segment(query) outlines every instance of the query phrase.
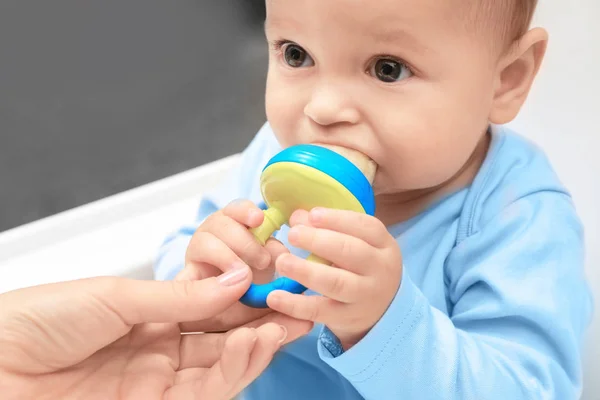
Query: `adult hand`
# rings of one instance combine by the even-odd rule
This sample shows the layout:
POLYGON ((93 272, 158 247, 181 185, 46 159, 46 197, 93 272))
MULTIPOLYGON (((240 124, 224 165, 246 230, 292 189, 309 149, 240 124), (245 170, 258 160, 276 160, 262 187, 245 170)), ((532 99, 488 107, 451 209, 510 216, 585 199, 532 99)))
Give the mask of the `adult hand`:
POLYGON ((234 305, 249 286, 252 278, 248 267, 233 270, 220 276, 197 281, 188 280, 165 282, 127 280, 122 278, 97 278, 32 287, 0 295, 0 389, 3 399, 169 399, 231 399, 262 372, 281 345, 302 336, 312 328, 312 324, 274 313, 253 321, 241 328, 227 333, 186 334, 182 329, 183 323, 209 319, 234 305))

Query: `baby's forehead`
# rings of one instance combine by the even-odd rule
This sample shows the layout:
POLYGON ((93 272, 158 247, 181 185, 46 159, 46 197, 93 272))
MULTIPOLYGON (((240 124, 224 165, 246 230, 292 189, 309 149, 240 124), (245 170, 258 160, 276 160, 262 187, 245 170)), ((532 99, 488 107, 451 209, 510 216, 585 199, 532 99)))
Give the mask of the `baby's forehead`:
POLYGON ((434 0, 297 0, 267 0, 267 17, 266 26, 280 26, 302 28, 318 26, 318 32, 326 31, 329 26, 340 26, 359 32, 369 33, 374 31, 411 26, 423 27, 430 24, 438 27, 446 22, 461 19, 456 17, 460 12, 450 4, 455 0, 446 1, 434 0))
POLYGON ((470 28, 475 33, 489 33, 494 34, 496 39, 499 39, 505 42, 511 42, 522 36, 527 30, 530 24, 537 5, 537 0, 457 0, 453 2, 459 5, 458 9, 462 15, 465 26, 470 28))
MULTIPOLYGON (((473 35, 493 35, 494 39, 499 39, 511 41, 523 35, 531 22, 532 17, 537 5, 537 0, 448 0, 444 1, 436 0, 395 0, 395 11, 405 12, 417 21, 441 20, 449 24, 445 25, 451 28, 461 28, 473 35), (415 14, 411 13, 416 10, 415 14)), ((397 15, 397 14, 390 9, 390 15, 397 15)))
POLYGON ((342 40, 342 33, 352 36, 359 34, 369 37, 375 34, 383 42, 388 41, 393 42, 397 33, 408 33, 410 37, 399 37, 398 41, 409 42, 411 37, 419 38, 416 42, 438 43, 449 39, 459 40, 463 38, 481 43, 488 47, 504 47, 525 32, 529 24, 537 0, 350 0, 267 0, 267 26, 286 26, 298 31, 309 31, 314 35, 322 35, 339 34, 342 40))
MULTIPOLYGON (((337 11, 330 16, 334 18, 359 19, 373 13, 378 14, 380 18, 397 18, 415 21, 441 20, 448 22, 456 22, 466 27, 484 28, 489 31, 497 30, 507 32, 528 24, 537 4, 537 0, 395 0, 328 0, 337 11)), ((292 2, 288 0, 267 0, 267 9, 293 9, 297 6, 323 0, 296 0, 292 2)), ((320 7, 308 7, 303 8, 317 13, 320 7)), ((303 19, 310 18, 311 15, 302 15, 303 19)), ((379 20, 375 19, 371 22, 376 25, 379 20)))

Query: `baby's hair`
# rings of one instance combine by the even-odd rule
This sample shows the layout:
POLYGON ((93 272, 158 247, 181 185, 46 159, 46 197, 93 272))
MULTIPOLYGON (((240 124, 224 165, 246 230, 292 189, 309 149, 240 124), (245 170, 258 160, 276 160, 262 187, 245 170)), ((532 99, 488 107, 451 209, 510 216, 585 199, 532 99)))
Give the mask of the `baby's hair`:
POLYGON ((512 43, 522 37, 528 30, 531 24, 539 0, 468 0, 467 3, 470 3, 469 12, 469 19, 475 23, 476 27, 479 32, 486 31, 495 33, 496 40, 500 39, 501 46, 512 43))

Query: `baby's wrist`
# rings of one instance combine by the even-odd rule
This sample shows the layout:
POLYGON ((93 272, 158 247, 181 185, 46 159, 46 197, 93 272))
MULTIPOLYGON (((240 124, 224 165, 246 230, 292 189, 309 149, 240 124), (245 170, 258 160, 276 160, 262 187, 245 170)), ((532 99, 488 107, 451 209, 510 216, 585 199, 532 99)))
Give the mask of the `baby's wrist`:
POLYGON ((340 341, 341 345, 342 348, 345 352, 349 350, 357 344, 363 339, 365 335, 360 336, 362 337, 358 337, 346 340, 340 341))
POLYGON ((330 328, 331 332, 335 335, 338 340, 340 345, 344 352, 349 350, 361 341, 366 336, 370 329, 358 332, 347 332, 349 331, 337 332, 330 328))

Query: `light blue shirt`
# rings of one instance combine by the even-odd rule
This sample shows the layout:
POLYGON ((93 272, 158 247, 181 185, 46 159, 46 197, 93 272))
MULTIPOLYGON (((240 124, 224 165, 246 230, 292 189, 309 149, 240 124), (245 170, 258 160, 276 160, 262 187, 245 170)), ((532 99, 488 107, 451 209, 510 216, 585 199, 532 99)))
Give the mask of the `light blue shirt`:
MULTIPOLYGON (((477 399, 573 399, 579 397, 582 383, 581 348, 584 331, 590 322, 592 301, 584 275, 583 230, 570 196, 558 179, 541 150, 506 128, 496 126, 486 160, 470 186, 440 200, 424 212, 408 221, 388 228, 402 249, 404 267, 401 285, 388 310, 362 341, 346 352, 342 351, 335 337, 326 328, 316 327, 311 334, 285 347, 259 379, 246 390, 245 398, 250 400, 279 399, 345 399, 477 399)), ((182 267, 185 250, 191 235, 205 217, 237 198, 246 198, 262 204, 258 183, 262 168, 281 149, 267 123, 242 155, 242 165, 230 179, 202 200, 196 222, 167 238, 155 265, 156 279, 172 279, 182 267)), ((287 227, 276 235, 287 247, 287 227)), ((299 249, 292 249, 295 254, 307 254, 299 249)))

